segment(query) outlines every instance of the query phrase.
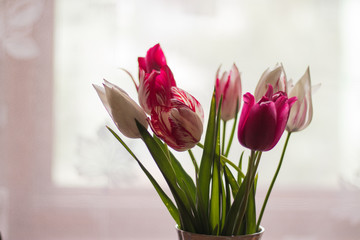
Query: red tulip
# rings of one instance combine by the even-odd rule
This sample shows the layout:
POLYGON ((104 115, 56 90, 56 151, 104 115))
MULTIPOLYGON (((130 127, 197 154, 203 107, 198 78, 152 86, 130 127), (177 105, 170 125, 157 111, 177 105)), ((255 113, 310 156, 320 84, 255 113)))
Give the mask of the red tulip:
POLYGON ((160 44, 157 44, 151 48, 147 51, 146 57, 140 57, 138 58, 139 68, 145 71, 145 73, 150 74, 153 70, 160 71, 161 68, 166 65, 166 59, 162 50, 160 46, 160 44))
POLYGON ((225 121, 227 121, 234 118, 236 113, 240 108, 242 87, 241 86, 241 80, 239 70, 234 63, 229 73, 225 71, 219 79, 219 70, 217 71, 216 84, 216 99, 218 104, 221 96, 223 96, 222 106, 221 111, 221 118, 225 121))
POLYGON ((164 106, 157 106, 152 110, 151 115, 150 125, 154 133, 172 148, 178 151, 185 151, 195 146, 200 141, 203 130, 203 121, 204 115, 203 110, 200 104, 193 96, 181 89, 172 86, 171 90, 173 97, 171 100, 171 106, 168 107, 164 106))
POLYGON ((285 92, 278 92, 273 95, 273 89, 271 85, 269 85, 268 90, 264 96, 256 103, 253 95, 249 93, 244 94, 244 105, 241 114, 238 129, 238 139, 243 146, 252 150, 263 151, 267 151, 272 149, 276 145, 284 131, 287 123, 291 107, 295 102, 297 98, 296 97, 288 98, 285 92))

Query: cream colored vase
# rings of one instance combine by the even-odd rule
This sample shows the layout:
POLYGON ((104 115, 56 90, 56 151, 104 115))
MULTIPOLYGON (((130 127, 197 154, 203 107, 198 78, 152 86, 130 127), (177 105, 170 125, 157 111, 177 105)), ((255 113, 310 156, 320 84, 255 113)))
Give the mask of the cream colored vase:
POLYGON ((178 239, 181 240, 259 240, 261 239, 264 232, 264 228, 262 227, 260 227, 261 229, 258 233, 246 235, 230 236, 218 236, 199 234, 193 233, 184 231, 176 228, 178 233, 178 239))

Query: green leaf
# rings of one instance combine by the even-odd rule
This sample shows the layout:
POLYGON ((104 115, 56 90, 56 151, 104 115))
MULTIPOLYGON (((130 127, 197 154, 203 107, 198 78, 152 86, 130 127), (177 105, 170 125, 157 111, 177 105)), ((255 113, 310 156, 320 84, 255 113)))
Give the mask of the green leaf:
POLYGON ((199 168, 197 162, 193 153, 191 149, 188 149, 188 152, 193 164, 195 172, 195 177, 197 181, 198 178, 199 168))
MULTIPOLYGON (((238 167, 241 171, 242 169, 242 163, 244 152, 244 150, 241 154, 239 161, 238 167)), ((244 176, 240 174, 240 173, 239 171, 237 178, 237 179, 239 186, 242 182, 244 178, 244 176)))
POLYGON ((168 149, 165 143, 162 142, 157 136, 153 136, 154 139, 164 151, 164 152, 168 152, 168 156, 170 156, 170 163, 175 173, 177 181, 179 186, 184 192, 185 193, 191 207, 191 211, 196 215, 197 210, 195 206, 196 198, 196 187, 193 181, 193 180, 183 168, 181 164, 176 158, 168 149))
POLYGON ((195 221, 191 210, 191 206, 186 195, 183 190, 179 188, 175 172, 172 166, 171 167, 169 156, 157 142, 139 122, 135 120, 139 131, 141 135, 144 142, 162 174, 166 181, 172 193, 178 207, 182 229, 186 231, 194 232, 196 228, 197 223, 195 221))
POLYGON ((213 161, 215 155, 214 150, 215 152, 216 137, 215 139, 216 133, 215 129, 216 119, 216 109, 215 90, 212 97, 208 123, 206 133, 203 152, 200 165, 199 172, 197 191, 197 205, 204 229, 205 233, 210 233, 208 216, 209 202, 209 198, 211 175, 211 169, 213 161))
POLYGON ((218 112, 217 116, 215 132, 216 132, 215 139, 216 139, 215 156, 213 159, 212 182, 211 196, 210 207, 210 219, 211 231, 213 235, 218 235, 220 228, 220 217, 222 206, 221 207, 222 192, 220 170, 220 132, 221 112, 221 108, 222 98, 220 98, 219 106, 217 112, 218 112))
POLYGON ((175 221, 177 225, 181 226, 180 221, 179 214, 178 210, 175 205, 162 189, 155 179, 153 177, 135 155, 122 139, 109 127, 107 126, 108 129, 114 136, 123 146, 137 162, 140 167, 148 178, 152 184, 171 215, 175 221))
MULTIPOLYGON (((228 211, 228 208, 230 208, 230 200, 231 202, 230 195, 230 190, 225 188, 228 187, 225 177, 225 180, 221 177, 221 188, 222 196, 221 203, 222 207, 221 212, 221 217, 219 233, 221 233, 223 228, 224 228, 226 216, 228 211)), ((221 165, 221 171, 220 176, 222 176, 224 175, 224 169, 221 165)))
POLYGON ((247 173, 242 184, 241 185, 236 195, 227 217, 225 227, 223 231, 223 235, 240 235, 245 233, 240 232, 243 221, 244 216, 245 216, 248 199, 251 187, 253 183, 254 171, 256 171, 256 166, 254 164, 256 160, 256 155, 253 150, 249 159, 249 166, 247 170, 247 173))
POLYGON ((222 235, 234 235, 237 218, 238 215, 242 204, 243 204, 244 199, 245 187, 246 184, 244 184, 249 177, 247 174, 243 183, 240 187, 229 210, 225 223, 224 229, 223 230, 222 235))
POLYGON ((252 187, 249 195, 247 208, 246 213, 246 234, 252 234, 256 232, 257 232, 256 225, 256 212, 255 197, 257 181, 257 176, 256 176, 252 187))
POLYGON ((238 183, 230 170, 226 165, 224 165, 225 173, 225 177, 227 181, 231 187, 232 192, 234 199, 235 197, 236 196, 239 189, 239 187, 238 183))
POLYGON ((230 136, 228 143, 228 145, 225 153, 225 157, 227 157, 229 153, 233 140, 236 127, 236 126, 238 122, 237 123, 238 115, 238 107, 240 103, 238 97, 237 102, 235 116, 234 120, 233 125, 230 136))
MULTIPOLYGON (((175 173, 176 177, 177 180, 180 185, 180 186, 184 186, 185 183, 187 187, 192 200, 195 201, 196 191, 196 187, 193 180, 189 174, 188 174, 174 155, 169 151, 170 159, 170 163, 175 173)), ((166 146, 158 137, 154 136, 155 141, 162 147, 164 151, 168 151, 168 150, 166 146)))

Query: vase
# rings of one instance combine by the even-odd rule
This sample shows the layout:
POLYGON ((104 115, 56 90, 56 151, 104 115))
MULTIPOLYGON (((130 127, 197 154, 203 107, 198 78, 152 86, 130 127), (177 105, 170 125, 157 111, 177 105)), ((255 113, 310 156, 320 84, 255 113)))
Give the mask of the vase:
POLYGON ((264 228, 260 226, 260 231, 256 233, 252 234, 245 235, 229 236, 222 236, 208 235, 193 233, 181 230, 177 228, 178 238, 178 240, 259 240, 261 239, 264 232, 264 228))

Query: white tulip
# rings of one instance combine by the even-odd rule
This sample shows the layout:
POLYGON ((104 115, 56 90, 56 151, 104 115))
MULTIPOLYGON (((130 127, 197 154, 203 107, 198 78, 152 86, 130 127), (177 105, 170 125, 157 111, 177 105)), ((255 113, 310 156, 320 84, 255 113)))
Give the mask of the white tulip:
POLYGON ((276 64, 275 67, 266 69, 260 78, 256 87, 254 96, 256 101, 258 101, 264 96, 267 91, 269 83, 271 85, 272 85, 274 93, 278 92, 279 91, 287 92, 287 81, 285 72, 283 66, 280 64, 276 64))
POLYGON ((93 85, 103 104, 113 120, 120 132, 124 135, 130 138, 140 138, 141 136, 138 130, 135 119, 140 123, 146 128, 148 127, 147 117, 143 109, 123 90, 117 86, 105 80, 104 79, 103 87, 97 85, 93 85))

